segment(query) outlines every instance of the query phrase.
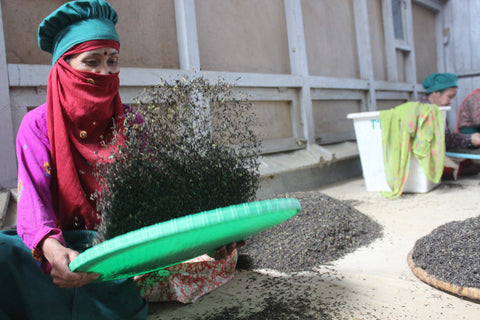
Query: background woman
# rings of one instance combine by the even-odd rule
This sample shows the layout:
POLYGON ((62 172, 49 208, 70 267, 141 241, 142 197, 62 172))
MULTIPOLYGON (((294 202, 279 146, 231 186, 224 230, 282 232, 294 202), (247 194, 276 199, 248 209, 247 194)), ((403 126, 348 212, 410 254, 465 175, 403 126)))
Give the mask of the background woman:
MULTIPOLYGON (((457 82, 458 78, 455 74, 449 73, 433 73, 426 78, 423 82, 423 86, 428 92, 418 100, 423 103, 431 103, 440 107, 445 106, 450 106, 457 93, 457 82)), ((465 149, 480 146, 480 133, 467 134, 452 132, 446 122, 445 129, 445 136, 446 150, 449 151, 457 149, 465 149)), ((453 160, 447 157, 446 159, 443 179, 455 179, 459 176, 464 175, 475 174, 479 172, 479 167, 470 160, 463 160, 458 164, 453 160)))
POLYGON ((466 134, 471 134, 476 132, 480 132, 480 89, 476 89, 468 95, 465 98, 460 105, 457 117, 456 131, 466 134))

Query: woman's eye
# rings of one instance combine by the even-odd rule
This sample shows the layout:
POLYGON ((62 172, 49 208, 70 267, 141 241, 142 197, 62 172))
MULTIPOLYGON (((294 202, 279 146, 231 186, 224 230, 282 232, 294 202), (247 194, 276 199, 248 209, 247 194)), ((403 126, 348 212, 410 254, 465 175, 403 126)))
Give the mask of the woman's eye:
POLYGON ((92 67, 97 65, 97 63, 98 65, 97 60, 86 60, 85 63, 86 65, 92 67))
POLYGON ((113 66, 118 64, 118 59, 110 59, 109 61, 108 59, 108 64, 113 66))

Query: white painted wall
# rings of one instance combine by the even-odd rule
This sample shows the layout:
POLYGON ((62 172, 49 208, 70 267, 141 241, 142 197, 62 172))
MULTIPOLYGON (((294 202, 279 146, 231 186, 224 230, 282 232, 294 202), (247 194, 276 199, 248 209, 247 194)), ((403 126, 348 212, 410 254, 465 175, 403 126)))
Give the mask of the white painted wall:
MULTIPOLYGON (((306 44, 304 13, 302 9, 307 2, 310 7, 319 0, 278 0, 285 13, 290 69, 289 74, 275 74, 248 72, 201 71, 202 75, 214 80, 220 77, 251 93, 257 101, 288 101, 291 106, 292 137, 264 142, 265 153, 305 149, 315 145, 320 136, 322 143, 338 142, 355 138, 352 125, 350 131, 318 134, 316 128, 313 105, 329 106, 340 100, 338 111, 346 106, 358 104, 359 111, 377 110, 377 105, 388 105, 388 101, 403 101, 416 98, 421 86, 415 80, 415 47, 412 41, 399 44, 393 38, 391 0, 340 0, 350 2, 347 7, 352 9, 354 31, 351 36, 355 44, 359 77, 349 78, 315 75, 309 73, 306 44), (380 56, 385 56, 385 68, 388 79, 375 79, 371 32, 374 27, 376 34, 383 33, 382 46, 374 49, 383 51, 380 56), (368 8, 378 7, 381 23, 371 24, 368 8), (396 51, 408 52, 407 59, 398 65, 396 51), (404 81, 399 81, 398 71, 405 75, 404 81)), ((14 136, 20 122, 28 107, 42 104, 45 100, 45 91, 50 65, 7 64, 3 29, 0 29, 0 136, 1 140, 0 163, 0 186, 14 187, 16 178, 16 167, 14 149, 14 136)), ((159 78, 178 79, 186 75, 192 77, 201 67, 198 33, 195 16, 195 0, 174 0, 174 4, 177 38, 179 69, 131 68, 122 68, 120 76, 122 100, 129 103, 143 87, 157 84, 159 78)), ((470 9, 480 6, 480 0, 456 0, 447 2, 447 12, 442 12, 445 0, 405 0, 407 32, 412 40, 412 2, 422 5, 438 13, 437 34, 441 35, 448 22, 453 25, 466 15, 460 8, 462 4, 468 3, 470 9), (453 6, 451 2, 460 4, 453 6)), ((437 56, 445 58, 445 63, 439 61, 439 70, 460 66, 465 70, 470 70, 479 64, 472 65, 472 57, 477 51, 469 47, 470 53, 462 60, 454 63, 449 60, 460 55, 451 45, 454 37, 458 36, 461 43, 468 41, 461 32, 451 32, 451 40, 445 47, 438 45, 437 56)), ((321 5, 334 6, 337 0, 326 0, 330 3, 321 5)), ((339 49, 335 54, 342 60, 342 53, 339 49)), ((324 50, 330 50, 327 42, 324 50)), ((473 69, 480 73, 480 67, 473 69)), ((474 13, 470 13, 473 21, 474 13)))
MULTIPOLYGON (((3 24, 0 23, 0 189, 14 187, 16 184, 16 172, 17 170, 15 154, 15 133, 13 128, 12 111, 10 107, 9 84, 5 52, 5 45, 3 28, 3 24)), ((1 6, 0 8, 0 18, 2 15, 1 6)))

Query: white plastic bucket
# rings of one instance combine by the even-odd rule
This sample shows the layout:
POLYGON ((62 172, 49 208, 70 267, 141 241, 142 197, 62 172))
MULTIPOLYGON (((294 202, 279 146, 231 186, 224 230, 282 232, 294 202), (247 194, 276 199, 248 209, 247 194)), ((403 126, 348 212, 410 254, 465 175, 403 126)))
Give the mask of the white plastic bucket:
MULTIPOLYGON (((346 117, 353 120, 356 138, 359 151, 363 174, 365 181, 367 191, 377 192, 384 191, 391 191, 386 179, 383 158, 382 136, 380 122, 380 111, 374 111, 372 112, 350 113, 346 117)), ((404 192, 417 193, 424 193, 429 191, 439 184, 431 182, 422 171, 416 158, 413 155, 411 158, 409 175, 404 187, 404 192)), ((446 118, 446 112, 450 110, 450 106, 446 107, 440 107, 441 112, 444 119, 446 118)))

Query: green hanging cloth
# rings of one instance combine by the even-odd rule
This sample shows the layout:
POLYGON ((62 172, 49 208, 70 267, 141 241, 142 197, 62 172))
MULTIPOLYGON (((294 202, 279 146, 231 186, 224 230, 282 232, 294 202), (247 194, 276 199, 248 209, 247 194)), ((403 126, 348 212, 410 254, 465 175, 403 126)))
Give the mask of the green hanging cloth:
POLYGON ((380 121, 382 136, 383 158, 386 178, 392 192, 385 191, 380 193, 384 196, 393 199, 397 198, 402 194, 404 186, 409 174, 410 162, 412 152, 418 161, 422 171, 428 179, 434 183, 439 183, 443 172, 445 153, 445 135, 444 120, 440 110, 436 105, 417 102, 408 102, 389 110, 380 111, 380 121))

